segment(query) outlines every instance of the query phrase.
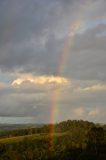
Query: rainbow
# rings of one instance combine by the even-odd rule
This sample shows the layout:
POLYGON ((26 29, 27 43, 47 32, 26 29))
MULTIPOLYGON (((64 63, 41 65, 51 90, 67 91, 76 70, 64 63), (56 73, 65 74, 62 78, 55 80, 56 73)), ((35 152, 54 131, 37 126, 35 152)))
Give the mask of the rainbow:
MULTIPOLYGON (((85 2, 85 4, 81 7, 83 8, 80 8, 78 17, 74 22, 70 24, 70 28, 68 34, 67 33, 67 38, 64 45, 63 52, 62 51, 61 56, 59 62, 57 71, 57 75, 60 76, 62 75, 62 71, 64 70, 65 63, 67 59, 69 52, 69 50, 72 46, 75 35, 78 31, 80 31, 81 28, 84 20, 84 16, 85 10, 86 12, 89 4, 89 3, 85 2)), ((59 94, 60 92, 59 87, 54 87, 54 90, 52 91, 51 98, 51 120, 50 124, 51 122, 50 129, 50 149, 53 149, 54 147, 55 138, 54 138, 55 128, 53 124, 54 124, 57 116, 58 104, 58 100, 59 94)))

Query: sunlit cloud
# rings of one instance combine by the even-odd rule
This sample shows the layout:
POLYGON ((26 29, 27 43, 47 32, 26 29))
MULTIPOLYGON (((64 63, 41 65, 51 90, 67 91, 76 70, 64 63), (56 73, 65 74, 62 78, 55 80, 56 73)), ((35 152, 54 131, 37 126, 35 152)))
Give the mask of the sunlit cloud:
POLYGON ((74 109, 73 108, 73 113, 77 116, 84 116, 86 113, 85 109, 83 108, 85 107, 78 107, 74 109))
POLYGON ((86 118, 89 117, 87 118, 92 118, 101 116, 101 113, 103 116, 103 111, 99 109, 101 108, 99 107, 100 108, 94 107, 90 109, 86 107, 77 107, 72 110, 72 111, 75 117, 77 116, 78 117, 82 118, 82 119, 86 117, 86 118))
POLYGON ((71 82, 67 79, 63 77, 56 76, 50 75, 52 76, 41 75, 43 76, 36 76, 29 74, 25 74, 23 75, 19 75, 19 77, 15 80, 12 82, 12 86, 17 86, 22 84, 26 82, 27 82, 37 85, 49 85, 47 84, 56 85, 64 85, 62 86, 66 85, 69 85, 70 83, 71 82))
POLYGON ((106 91, 106 85, 104 84, 95 84, 90 86, 84 87, 78 87, 76 90, 75 88, 75 92, 95 92, 102 91, 106 91))
POLYGON ((90 111, 88 114, 90 116, 94 116, 92 117, 97 116, 100 114, 100 110, 98 108, 94 108, 96 109, 90 111))

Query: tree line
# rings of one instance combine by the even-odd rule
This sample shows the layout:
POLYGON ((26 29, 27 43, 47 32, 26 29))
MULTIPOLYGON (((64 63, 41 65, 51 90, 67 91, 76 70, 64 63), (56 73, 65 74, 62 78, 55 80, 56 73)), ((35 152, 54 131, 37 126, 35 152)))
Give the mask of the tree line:
POLYGON ((16 135, 17 137, 21 135, 31 135, 36 137, 34 138, 27 138, 27 136, 20 141, 14 141, 14 140, 9 143, 0 143, 0 160, 52 160, 105 160, 106 158, 106 130, 105 125, 95 124, 91 122, 85 121, 80 120, 80 121, 75 120, 73 121, 69 120, 53 125, 55 126, 52 126, 53 124, 44 125, 43 127, 39 128, 31 128, 20 130, 15 130, 10 132, 10 134, 8 131, 7 137, 11 135, 11 137, 16 135), (53 145, 54 146, 50 147, 50 137, 49 135, 51 126, 56 128, 55 129, 55 133, 53 136, 53 145), (36 134, 40 134, 39 135, 37 139, 36 134))

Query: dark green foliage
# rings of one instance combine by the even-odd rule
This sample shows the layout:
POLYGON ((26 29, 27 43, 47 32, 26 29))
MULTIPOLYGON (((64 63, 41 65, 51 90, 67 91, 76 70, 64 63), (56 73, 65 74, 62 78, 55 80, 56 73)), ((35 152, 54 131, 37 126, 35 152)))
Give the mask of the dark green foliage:
POLYGON ((12 138, 5 138, 0 140, 0 160, 105 160, 106 158, 106 131, 104 127, 105 126, 100 126, 90 122, 84 121, 72 121, 68 120, 55 125, 55 131, 57 132, 52 135, 53 141, 53 145, 54 146, 50 147, 50 127, 54 125, 46 125, 40 128, 32 128, 20 130, 15 130, 5 133, 5 137, 10 137, 12 138), (19 137, 21 136, 19 135, 29 135, 27 136, 19 137), (15 138, 12 136, 18 136, 15 138))

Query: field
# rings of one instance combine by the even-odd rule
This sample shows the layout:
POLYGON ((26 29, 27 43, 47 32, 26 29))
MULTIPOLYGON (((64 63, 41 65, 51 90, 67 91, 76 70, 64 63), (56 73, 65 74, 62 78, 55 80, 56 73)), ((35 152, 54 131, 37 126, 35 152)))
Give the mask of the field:
MULTIPOLYGON (((37 134, 22 136, 15 137, 5 138, 1 138, 0 140, 0 144, 8 144, 21 142, 25 140, 28 141, 32 141, 37 139, 38 140, 45 139, 43 138, 47 139, 51 137, 50 136, 49 134, 41 133, 43 134, 37 134)), ((54 138, 63 136, 69 134, 67 132, 65 133, 55 133, 51 135, 53 138, 54 136, 54 138)))

